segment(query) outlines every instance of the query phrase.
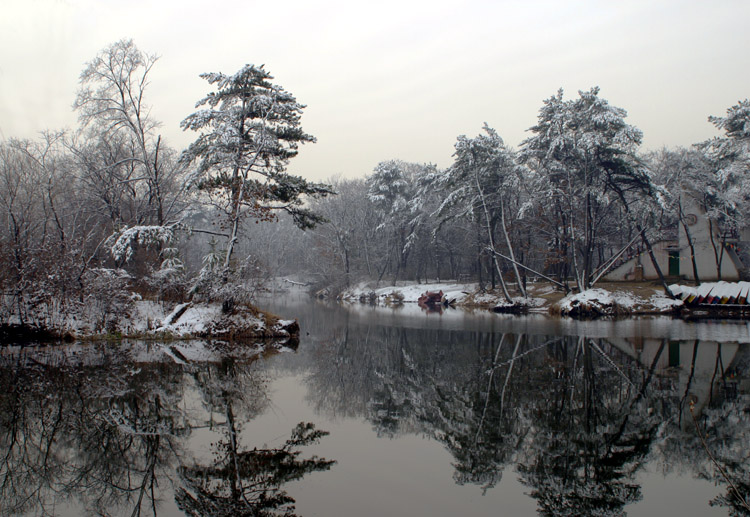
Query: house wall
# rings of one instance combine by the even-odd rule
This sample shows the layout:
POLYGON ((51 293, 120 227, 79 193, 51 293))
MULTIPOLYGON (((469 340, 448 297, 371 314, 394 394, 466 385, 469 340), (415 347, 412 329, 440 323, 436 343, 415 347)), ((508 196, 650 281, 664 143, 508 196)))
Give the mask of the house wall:
MULTIPOLYGON (((658 279, 658 275, 651 259, 647 251, 643 251, 640 255, 632 258, 607 274, 604 278, 609 281, 632 281, 658 279)), ((665 241, 652 244, 654 256, 664 276, 668 274, 669 256, 669 251, 667 248, 670 243, 665 241)))
MULTIPOLYGON (((713 247, 710 243, 696 242, 694 245, 695 250, 696 264, 700 281, 714 281, 719 280, 717 268, 717 262, 713 247)), ((738 270, 734 263, 733 258, 734 254, 724 250, 723 258, 721 260, 721 280, 732 281, 736 281, 740 279, 738 270)), ((695 280, 695 276, 691 258, 691 251, 688 245, 680 248, 680 275, 686 279, 691 280, 695 280)))
MULTIPOLYGON (((711 225, 708 217, 698 203, 686 196, 683 209, 695 252, 696 264, 700 281, 719 281, 716 256, 711 240, 712 231, 716 245, 720 247, 720 237, 716 227, 711 225)), ((692 253, 684 227, 680 223, 678 243, 664 241, 653 244, 654 254, 664 276, 670 276, 669 259, 670 252, 679 252, 679 276, 689 280, 695 279, 691 257, 692 253)), ((604 278, 611 281, 631 281, 639 279, 639 264, 642 269, 642 279, 647 280, 659 279, 647 251, 638 255, 607 274, 604 278)), ((740 279, 739 268, 741 268, 741 261, 732 249, 724 249, 721 265, 721 280, 736 281, 740 279)))
MULTIPOLYGON (((708 217, 698 203, 688 196, 683 197, 685 219, 688 223, 687 228, 694 245, 696 263, 699 279, 703 281, 715 281, 720 279, 717 270, 717 258, 711 240, 712 233, 717 247, 717 251, 721 253, 721 238, 715 225, 711 225, 708 217)), ((686 231, 683 225, 679 227, 680 275, 690 280, 695 279, 691 258, 691 252, 686 231)), ((735 263, 737 256, 724 248, 721 260, 721 279, 729 281, 739 280, 738 268, 735 263)))

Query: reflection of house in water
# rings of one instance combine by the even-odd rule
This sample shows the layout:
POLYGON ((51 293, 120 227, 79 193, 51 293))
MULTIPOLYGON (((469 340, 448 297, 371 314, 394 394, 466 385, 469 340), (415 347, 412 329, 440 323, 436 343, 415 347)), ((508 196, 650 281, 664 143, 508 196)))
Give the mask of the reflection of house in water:
POLYGON ((720 342, 702 339, 686 340, 671 340, 659 338, 608 338, 613 346, 635 359, 646 368, 653 367, 658 373, 676 376, 676 393, 682 398, 681 411, 681 421, 683 429, 693 426, 689 403, 694 400, 694 409, 696 416, 710 403, 723 398, 733 398, 740 392, 750 392, 750 377, 744 372, 739 376, 729 376, 730 372, 736 372, 740 363, 745 363, 750 356, 750 343, 745 340, 734 342, 720 342))
MULTIPOLYGON (((683 208, 685 225, 680 224, 673 230, 674 238, 653 243, 653 249, 655 257, 663 274, 672 278, 679 277, 688 280, 694 280, 693 254, 700 281, 731 280, 750 279, 750 256, 747 252, 750 248, 750 227, 745 227, 740 235, 721 230, 717 222, 709 218, 702 206, 690 197, 686 196, 686 202, 683 208), (717 264, 721 266, 721 278, 719 278, 717 264)), ((621 260, 621 264, 608 273, 605 278, 611 281, 637 281, 659 279, 646 249, 637 246, 626 258, 621 260)))

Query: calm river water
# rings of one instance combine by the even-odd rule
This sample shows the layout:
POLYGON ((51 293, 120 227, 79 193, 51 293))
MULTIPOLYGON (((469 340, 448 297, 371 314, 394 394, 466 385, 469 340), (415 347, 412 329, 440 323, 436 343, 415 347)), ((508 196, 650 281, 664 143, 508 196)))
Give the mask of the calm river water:
POLYGON ((0 515, 95 515, 224 516, 247 515, 361 516, 607 515, 660 516, 750 515, 742 499, 750 495, 750 326, 743 322, 687 322, 665 318, 579 322, 536 316, 516 317, 458 311, 428 314, 415 307, 395 309, 320 304, 298 294, 262 301, 271 312, 300 319, 302 334, 297 350, 282 349, 259 358, 253 348, 232 348, 210 343, 170 343, 78 344, 53 347, 9 347, 0 353, 0 515))

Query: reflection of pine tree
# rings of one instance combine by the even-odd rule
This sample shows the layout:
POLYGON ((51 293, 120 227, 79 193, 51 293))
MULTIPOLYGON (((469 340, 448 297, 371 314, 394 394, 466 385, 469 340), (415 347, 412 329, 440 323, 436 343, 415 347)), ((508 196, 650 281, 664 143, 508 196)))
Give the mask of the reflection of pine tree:
MULTIPOLYGON (((635 482, 635 473, 648 452, 655 438, 659 420, 650 416, 647 405, 642 403, 643 394, 652 372, 646 375, 638 390, 630 377, 612 361, 613 349, 605 351, 605 343, 582 339, 576 346, 569 342, 565 354, 557 354, 559 364, 554 370, 557 383, 545 384, 551 387, 548 395, 531 404, 535 409, 535 431, 530 434, 526 459, 518 467, 523 483, 533 487, 532 496, 537 498, 541 515, 623 515, 625 506, 641 498, 640 486, 635 482)), ((627 360, 620 356, 617 361, 621 364, 627 360)))
POLYGON ((192 372, 200 390, 204 405, 211 415, 211 425, 221 427, 224 437, 214 444, 216 460, 209 465, 181 466, 178 471, 182 485, 174 495, 178 506, 190 516, 234 516, 293 515, 294 501, 281 487, 287 482, 302 478, 308 472, 328 469, 335 462, 315 457, 300 460, 298 448, 314 443, 329 433, 316 430, 312 424, 299 423, 293 431, 291 437, 281 448, 243 450, 240 444, 242 422, 250 420, 268 403, 265 394, 266 381, 254 366, 254 362, 239 361, 232 357, 224 356, 219 364, 211 364, 192 372), (220 423, 213 421, 215 412, 225 420, 220 423))
POLYGON ((188 515, 198 517, 209 516, 293 516, 294 500, 281 487, 288 482, 300 479, 307 473, 329 469, 334 462, 313 456, 307 459, 299 459, 299 448, 316 442, 329 433, 317 430, 311 423, 299 423, 290 437, 281 448, 241 450, 234 430, 230 421, 227 431, 228 437, 216 444, 216 461, 209 465, 182 466, 179 471, 183 485, 175 495, 178 507, 188 515))
POLYGON ((473 391, 469 394, 446 393, 441 390, 442 398, 439 402, 442 414, 454 423, 436 434, 453 456, 455 472, 453 477, 458 484, 480 484, 484 491, 494 486, 500 481, 504 466, 510 462, 521 443, 519 420, 514 412, 500 411, 499 396, 495 391, 484 394, 479 391, 473 391), (456 408, 465 414, 463 416, 455 413, 456 408), (486 411, 482 411, 485 404, 489 405, 486 411))

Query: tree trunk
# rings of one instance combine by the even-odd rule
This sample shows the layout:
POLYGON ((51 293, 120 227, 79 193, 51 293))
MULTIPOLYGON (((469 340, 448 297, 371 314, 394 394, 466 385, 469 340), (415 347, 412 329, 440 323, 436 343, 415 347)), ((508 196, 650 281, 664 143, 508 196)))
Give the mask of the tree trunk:
POLYGON ((507 229, 504 213, 504 202, 502 197, 500 201, 501 219, 501 223, 507 246, 509 251, 509 255, 513 262, 511 262, 514 272, 519 291, 524 298, 528 297, 517 266, 513 248, 507 229))
POLYGON ((647 249, 648 252, 655 270, 656 271, 661 283, 665 290, 665 292, 670 298, 675 299, 675 297, 668 285, 661 269, 656 259, 651 245, 646 235, 644 230, 638 224, 636 227, 638 230, 643 232, 642 236, 642 240, 647 249))
POLYGON ((512 303, 512 298, 508 291, 498 262, 496 253, 494 253, 495 249, 494 241, 492 231, 491 221, 488 208, 479 181, 478 176, 475 174, 476 187, 479 194, 485 216, 486 226, 490 247, 493 252, 492 255, 492 261, 498 274, 504 297, 508 303, 512 303))
POLYGON ((684 230, 690 251, 691 255, 691 261, 694 275, 694 279, 696 286, 700 284, 700 280, 695 256, 696 254, 693 240, 687 225, 684 219, 681 204, 679 210, 679 220, 684 230))
POLYGON ((720 282, 722 280, 721 265, 722 267, 724 246, 725 239, 722 237, 720 242, 718 246, 715 240, 714 228, 712 220, 709 217, 709 231, 710 239, 714 253, 716 267, 717 273, 717 278, 720 282))
POLYGON ((478 278, 479 288, 484 290, 483 272, 483 268, 481 260, 482 248, 480 229, 480 224, 477 218, 477 233, 476 237, 477 241, 477 261, 476 265, 478 272, 478 278))

